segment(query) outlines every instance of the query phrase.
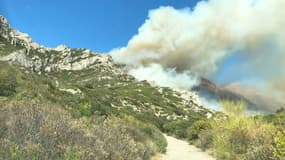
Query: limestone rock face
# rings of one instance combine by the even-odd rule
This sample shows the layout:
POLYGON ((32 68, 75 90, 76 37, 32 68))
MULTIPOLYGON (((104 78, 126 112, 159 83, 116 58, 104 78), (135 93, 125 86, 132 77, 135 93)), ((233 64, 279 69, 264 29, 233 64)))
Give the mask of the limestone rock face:
POLYGON ((0 33, 3 37, 4 38, 8 39, 9 37, 9 35, 10 27, 6 18, 2 16, 0 16, 0 33))
POLYGON ((18 45, 25 46, 26 50, 27 48, 27 53, 29 53, 31 49, 37 49, 42 47, 31 39, 28 34, 24 33, 21 32, 10 27, 10 26, 7 20, 4 16, 0 16, 0 35, 7 40, 13 45, 18 45))
POLYGON ((86 49, 72 49, 64 45, 60 45, 54 48, 47 48, 38 44, 31 39, 29 35, 16 30, 11 28, 6 18, 0 15, 0 36, 7 40, 10 44, 17 46, 21 46, 25 49, 18 50, 5 56, 0 56, 0 61, 8 61, 22 66, 40 74, 44 72, 57 72, 66 70, 69 71, 69 70, 73 71, 94 68, 99 66, 107 69, 114 70, 112 58, 109 55, 99 54, 86 49))
POLYGON ((115 65, 112 60, 112 58, 108 55, 104 55, 93 53, 83 53, 83 51, 79 51, 75 49, 65 52, 60 52, 56 50, 47 50, 43 52, 32 50, 30 54, 26 53, 27 49, 22 49, 17 51, 16 51, 5 56, 0 56, 0 61, 8 61, 12 63, 16 63, 17 64, 40 74, 44 72, 49 73, 49 72, 72 71, 77 71, 86 69, 90 69, 98 67, 101 67, 112 72, 120 73, 124 72, 122 70, 118 70, 118 68, 114 67, 115 65), (76 56, 72 55, 74 51, 81 53, 76 56))

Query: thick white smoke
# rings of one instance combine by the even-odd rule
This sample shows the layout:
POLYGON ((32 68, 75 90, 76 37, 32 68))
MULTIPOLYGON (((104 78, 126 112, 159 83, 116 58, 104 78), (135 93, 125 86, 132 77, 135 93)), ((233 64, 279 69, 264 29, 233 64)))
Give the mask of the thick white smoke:
POLYGON ((137 68, 130 69, 128 72, 139 80, 146 80, 151 83, 158 84, 163 87, 172 87, 178 89, 190 90, 193 86, 195 86, 199 84, 199 78, 194 74, 188 71, 186 72, 180 73, 176 73, 175 69, 165 69, 160 66, 161 65, 155 64, 151 64, 146 66, 141 66, 137 68))
POLYGON ((219 69, 219 65, 231 54, 242 52, 244 57, 246 57, 246 63, 235 67, 238 69, 243 67, 247 69, 240 71, 251 73, 264 81, 269 88, 275 93, 283 96, 283 87, 285 90, 285 45, 283 44, 285 41, 285 0, 210 0, 199 2, 193 10, 187 8, 178 10, 171 7, 163 7, 149 11, 149 17, 139 29, 137 34, 129 41, 127 46, 110 51, 115 61, 125 64, 131 68, 131 73, 135 76, 141 79, 148 79, 150 73, 157 73, 157 71, 151 72, 150 68, 159 68, 147 66, 150 64, 156 64, 161 66, 160 74, 164 77, 162 81, 158 79, 157 83, 167 83, 175 85, 181 82, 178 76, 174 75, 175 70, 177 73, 192 72, 199 73, 203 75, 213 74, 219 69), (169 74, 169 68, 176 69, 169 74), (163 75, 161 71, 166 71, 163 75))

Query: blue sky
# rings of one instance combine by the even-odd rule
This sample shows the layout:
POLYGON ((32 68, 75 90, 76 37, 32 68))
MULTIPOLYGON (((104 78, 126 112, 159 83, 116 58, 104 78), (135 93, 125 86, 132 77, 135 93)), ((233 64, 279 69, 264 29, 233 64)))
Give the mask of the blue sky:
POLYGON ((65 44, 74 48, 89 48, 95 51, 102 52, 106 52, 114 48, 125 46, 130 38, 137 33, 138 28, 142 25, 147 17, 149 10, 168 5, 177 8, 194 7, 198 0, 79 0, 0 0, 0 14, 6 16, 13 27, 21 31, 29 34, 35 41, 48 47, 53 47, 59 44, 65 44))

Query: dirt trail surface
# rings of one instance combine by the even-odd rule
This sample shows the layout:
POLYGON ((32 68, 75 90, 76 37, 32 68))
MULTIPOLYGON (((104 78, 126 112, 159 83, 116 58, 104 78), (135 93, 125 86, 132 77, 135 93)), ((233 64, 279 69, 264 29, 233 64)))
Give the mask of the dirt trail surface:
POLYGON ((214 158, 209 155, 205 152, 202 151, 194 146, 188 144, 187 142, 168 136, 165 135, 166 139, 167 139, 168 145, 166 154, 161 156, 161 160, 215 160, 214 158))

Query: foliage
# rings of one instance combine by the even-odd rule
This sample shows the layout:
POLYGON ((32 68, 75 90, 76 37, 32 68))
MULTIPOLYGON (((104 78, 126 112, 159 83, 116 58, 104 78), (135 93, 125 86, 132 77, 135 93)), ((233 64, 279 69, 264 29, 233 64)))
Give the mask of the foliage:
POLYGON ((214 126, 213 148, 218 159, 250 159, 259 157, 258 159, 270 160, 273 157, 272 152, 272 147, 271 147, 274 131, 275 129, 273 125, 264 123, 262 120, 256 120, 250 117, 229 117, 226 121, 222 120, 216 121, 216 126, 214 126))
POLYGON ((205 150, 209 149, 213 147, 213 143, 214 131, 213 129, 208 129, 210 130, 203 130, 199 133, 198 137, 199 138, 194 141, 193 140, 189 142, 191 143, 195 143, 193 144, 195 145, 203 150, 205 150))
POLYGON ((226 114, 230 116, 244 116, 244 115, 246 108, 246 103, 243 101, 234 101, 226 100, 222 100, 220 103, 223 108, 225 114, 226 114))
MULTIPOLYGON (((71 113, 73 117, 90 117, 94 115, 113 116, 122 117, 125 115, 131 115, 140 121, 153 125, 160 129, 160 130, 184 139, 186 136, 186 130, 190 125, 197 120, 204 119, 205 117, 204 113, 190 111, 184 112, 182 107, 176 107, 182 100, 174 96, 173 90, 165 89, 163 94, 159 93, 157 89, 144 82, 135 82, 131 80, 122 81, 119 77, 112 77, 112 80, 101 81, 91 75, 97 74, 103 77, 108 73, 101 73, 96 70, 86 70, 78 72, 69 72, 51 73, 51 75, 38 75, 34 73, 25 73, 17 66, 13 67, 8 64, 3 63, 0 70, 6 68, 9 79, 4 82, 13 88, 10 89, 9 95, 14 97, 15 100, 32 100, 43 102, 51 102, 60 106, 62 106, 71 113), (187 115, 188 119, 169 120, 164 116, 156 116, 157 109, 152 109, 151 105, 161 108, 165 115, 169 115, 178 114, 185 117, 187 115), (60 90, 61 88, 81 89, 82 94, 72 94, 60 90), (109 83, 114 87, 109 88, 103 87, 109 83), (140 111, 133 110, 133 106, 136 106, 140 111), (128 104, 122 105, 122 101, 128 102, 128 104), (95 79, 92 81, 86 81, 86 79, 95 79), (141 89, 141 92, 136 91, 141 89)), ((0 87, 7 87, 4 85, 0 84, 0 87)), ((3 88, 0 92, 4 92, 3 88)))
POLYGON ((189 141, 193 141, 198 139, 200 134, 201 134, 202 131, 206 130, 210 130, 212 127, 210 122, 205 120, 200 120, 195 122, 191 125, 193 126, 188 127, 187 130, 187 137, 189 141))
POLYGON ((0 104, 0 125, 1 129, 0 136, 0 159, 99 159, 118 160, 149 159, 155 152, 154 144, 145 135, 145 133, 140 130, 136 123, 130 123, 127 125, 121 120, 117 118, 104 118, 92 117, 88 119, 84 118, 79 119, 75 119, 71 117, 60 107, 49 104, 36 104, 18 101, 4 104, 0 104))
MULTIPOLYGON (((129 116, 125 115, 122 119, 122 123, 128 126, 133 126, 134 131, 136 130, 140 130, 140 133, 142 133, 147 136, 143 136, 145 137, 148 137, 155 146, 154 146, 156 151, 161 153, 165 153, 166 152, 167 142, 165 138, 162 134, 155 126, 148 123, 144 123, 131 116, 129 116)), ((138 134, 138 132, 131 132, 133 133, 132 135, 133 137, 137 137, 141 134, 138 134)))
POLYGON ((189 125, 190 127, 193 123, 192 121, 178 120, 174 121, 172 121, 168 123, 165 123, 164 127, 163 125, 165 132, 175 135, 178 138, 186 138, 187 136, 187 129, 189 125))
POLYGON ((15 76, 14 73, 13 69, 10 67, 6 67, 8 66, 4 64, 0 64, 0 96, 11 96, 15 95, 16 91, 17 81, 15 76))
POLYGON ((269 124, 260 119, 248 116, 245 116, 244 112, 245 108, 245 103, 241 102, 235 102, 223 101, 221 103, 225 109, 225 113, 229 116, 223 118, 217 119, 215 122, 214 127, 213 146, 215 154, 218 159, 244 159, 248 160, 252 159, 267 160, 273 159, 272 151, 272 147, 271 145, 273 141, 273 136, 276 129, 272 124, 269 124))
MULTIPOLYGON (((166 141, 160 131, 182 138, 187 138, 187 128, 192 125, 195 121, 205 119, 206 108, 198 112, 192 110, 198 106, 190 102, 186 103, 176 92, 169 88, 156 88, 145 82, 137 82, 133 77, 120 73, 116 65, 102 64, 92 68, 88 68, 78 71, 67 71, 45 72, 43 66, 50 62, 59 63, 62 59, 62 53, 54 50, 42 51, 32 48, 26 58, 32 61, 35 57, 40 59, 43 64, 41 74, 37 73, 31 68, 25 68, 14 63, 0 62, 0 102, 3 112, 0 117, 1 130, 0 135, 4 137, 0 140, 3 154, 8 156, 15 155, 14 158, 45 159, 81 159, 86 156, 90 159, 103 159, 100 154, 110 159, 114 157, 119 160, 121 155, 125 155, 124 160, 133 155, 132 159, 146 159, 155 152, 165 152, 166 146, 166 141), (112 144, 113 140, 135 150, 130 151, 123 146, 112 144), (71 89, 80 91, 80 93, 74 94, 65 91, 71 89), (4 112, 9 113, 10 117, 5 116, 4 112), (81 142, 77 137, 82 137, 81 142), (74 139, 69 143, 69 139, 74 139), (168 118, 173 116, 176 118, 168 118)), ((15 51, 23 49, 23 46, 13 46, 0 36, 0 57, 10 54, 15 51)), ((80 60, 84 49, 71 49, 71 57, 74 62, 80 60)))
POLYGON ((274 146, 273 153, 275 158, 277 159, 284 160, 285 158, 285 135, 284 131, 278 131, 274 139, 274 146))
POLYGON ((207 124, 206 122, 196 122, 193 126, 189 127, 188 133, 190 132, 189 136, 191 141, 191 138, 199 138, 193 143, 203 149, 211 149, 217 159, 226 160, 269 160, 274 159, 274 155, 278 155, 282 149, 282 141, 282 137, 279 132, 279 138, 273 138, 277 130, 277 127, 270 123, 268 123, 261 117, 247 116, 244 112, 246 108, 246 104, 244 102, 240 102, 222 101, 221 103, 224 108, 225 115, 221 115, 216 117, 207 124), (277 146, 276 139, 279 143, 279 147, 275 147, 277 146), (207 129, 203 129, 203 126, 207 126, 207 129), (275 139, 275 146, 272 145, 275 139))
POLYGON ((82 103, 84 104, 80 104, 79 107, 79 111, 82 117, 83 116, 91 116, 93 114, 92 111, 92 106, 91 105, 87 103, 82 103))
POLYGON ((285 128, 285 112, 283 108, 280 109, 275 113, 263 116, 258 116, 260 117, 267 121, 267 122, 272 123, 277 126, 284 128, 285 128))

